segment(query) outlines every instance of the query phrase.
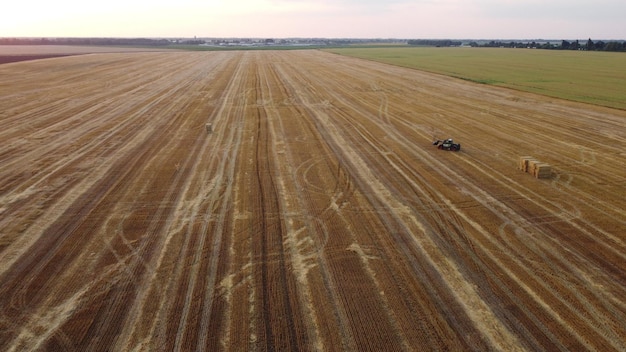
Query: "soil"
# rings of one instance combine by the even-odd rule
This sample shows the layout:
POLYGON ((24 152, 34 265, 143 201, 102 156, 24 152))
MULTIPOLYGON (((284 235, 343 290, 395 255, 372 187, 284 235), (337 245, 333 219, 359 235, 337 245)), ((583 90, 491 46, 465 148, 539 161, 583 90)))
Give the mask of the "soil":
POLYGON ((0 344, 8 351, 35 350, 85 351, 170 350, 279 350, 371 351, 392 350, 572 350, 622 351, 626 349, 626 112, 543 97, 313 50, 93 54, 0 65, 0 344), (517 168, 520 156, 531 156, 551 166, 551 177, 541 180, 517 168), (463 146, 459 152, 439 150, 431 142, 449 137, 463 146))

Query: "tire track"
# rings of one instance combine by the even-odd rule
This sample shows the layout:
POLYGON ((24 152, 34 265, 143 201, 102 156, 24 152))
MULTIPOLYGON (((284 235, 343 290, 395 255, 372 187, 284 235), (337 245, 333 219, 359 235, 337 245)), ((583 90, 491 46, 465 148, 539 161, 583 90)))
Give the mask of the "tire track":
MULTIPOLYGON (((319 164, 310 153, 293 152, 289 149, 280 149, 276 144, 287 145, 290 137, 299 142, 304 142, 315 150, 323 150, 327 148, 321 140, 314 127, 305 118, 305 114, 292 104, 298 100, 289 81, 291 75, 283 70, 283 65, 271 65, 272 84, 267 85, 279 87, 282 96, 288 97, 289 104, 272 115, 274 135, 277 139, 274 146, 278 151, 277 160, 286 159, 279 166, 299 165, 295 170, 290 168, 286 171, 281 173, 282 177, 278 184, 284 195, 280 206, 286 209, 293 208, 284 215, 286 217, 287 241, 299 285, 302 305, 313 322, 307 329, 312 340, 311 345, 318 349, 327 349, 331 346, 343 346, 343 349, 356 349, 354 337, 349 330, 344 328, 340 330, 340 336, 333 337, 327 335, 338 333, 327 326, 320 326, 318 322, 323 315, 320 308, 313 303, 316 299, 312 295, 313 286, 309 283, 310 272, 320 273, 322 281, 331 298, 329 302, 339 302, 341 298, 337 285, 333 283, 329 260, 325 254, 325 249, 329 241, 330 230, 325 224, 329 216, 328 212, 339 195, 348 196, 352 193, 350 183, 342 172, 340 166, 331 164, 328 158, 319 158, 319 164), (331 170, 337 169, 337 178, 334 184, 333 198, 329 199, 325 187, 317 186, 313 181, 328 180, 320 177, 319 173, 324 169, 331 170), (312 191, 323 199, 324 206, 319 208, 311 195, 312 191), (300 195, 293 200, 286 198, 288 194, 300 195), (306 164, 306 173, 298 172, 306 164), (306 179, 309 172, 314 179, 306 179), (289 193, 288 188, 297 190, 289 193), (297 228, 296 223, 303 227, 297 228)), ((334 304, 334 310, 339 327, 348 326, 349 322, 348 314, 341 305, 334 304)), ((323 155, 330 155, 324 151, 323 155)))
MULTIPOLYGON (((266 350, 290 350, 299 346, 296 324, 294 310, 295 305, 291 302, 294 291, 287 275, 286 260, 284 241, 283 226, 278 216, 281 213, 274 173, 276 168, 272 163, 270 158, 275 154, 272 148, 272 138, 267 114, 264 108, 256 106, 256 135, 254 145, 256 156, 255 174, 256 178, 256 186, 259 198, 258 214, 254 217, 261 220, 255 236, 260 236, 260 264, 262 293, 261 298, 262 309, 261 311, 264 328, 266 350), (272 261, 273 256, 277 258, 277 262, 272 261)), ((264 98, 264 82, 268 79, 264 75, 264 67, 252 68, 256 72, 255 85, 255 95, 251 100, 256 101, 264 98)))

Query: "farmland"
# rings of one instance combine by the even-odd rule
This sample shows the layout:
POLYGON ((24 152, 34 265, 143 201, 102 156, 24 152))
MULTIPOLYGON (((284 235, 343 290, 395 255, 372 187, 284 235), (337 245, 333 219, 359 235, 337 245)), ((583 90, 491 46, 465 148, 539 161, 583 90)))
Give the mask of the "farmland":
POLYGON ((331 49, 332 52, 447 75, 485 84, 516 89, 569 100, 583 102, 626 110, 626 57, 623 53, 574 51, 490 48, 448 48, 416 47, 374 48, 351 48, 331 49))
POLYGON ((99 53, 118 53, 123 52, 127 53, 136 52, 152 52, 163 51, 163 49, 147 48, 125 47, 95 46, 59 45, 0 45, 0 64, 30 60, 88 54, 99 53))
POLYGON ((626 140, 626 111, 552 98, 319 51, 285 51, 102 53, 0 65, 0 300, 0 344, 7 350, 127 351, 131 350, 258 351, 288 350, 361 351, 401 350, 504 351, 568 350, 624 351, 626 338, 626 140), (517 169, 520 156, 531 156, 551 166, 551 177, 539 179, 517 169), (438 150, 431 141, 451 137, 463 147, 457 152, 438 150))

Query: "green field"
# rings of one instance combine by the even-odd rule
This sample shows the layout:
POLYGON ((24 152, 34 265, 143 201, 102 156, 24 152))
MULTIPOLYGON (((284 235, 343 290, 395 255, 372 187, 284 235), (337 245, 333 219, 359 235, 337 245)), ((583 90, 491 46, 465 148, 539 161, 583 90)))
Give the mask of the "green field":
POLYGON ((395 47, 389 48, 373 47, 371 48, 346 48, 328 49, 329 52, 372 60, 451 76, 479 83, 505 87, 576 101, 626 110, 626 53, 574 51, 492 48, 476 48, 458 47, 446 48, 424 47, 395 47))

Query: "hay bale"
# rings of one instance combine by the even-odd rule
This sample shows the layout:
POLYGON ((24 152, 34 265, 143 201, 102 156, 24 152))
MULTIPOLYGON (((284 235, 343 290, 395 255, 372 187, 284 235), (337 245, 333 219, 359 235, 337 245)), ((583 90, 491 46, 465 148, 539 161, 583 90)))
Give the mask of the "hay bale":
POLYGON ((207 133, 211 133, 213 129, 212 128, 212 124, 210 123, 206 123, 206 127, 205 125, 207 133))
POLYGON ((538 164, 541 164, 541 162, 535 159, 533 159, 528 161, 528 167, 527 172, 533 175, 535 175, 535 174, 537 167, 538 164))
POLYGON ((521 156, 519 160, 518 168, 523 171, 531 174, 537 178, 551 178, 551 167, 549 164, 541 162, 537 160, 530 156, 521 156))
POLYGON ((529 162, 532 160, 536 160, 531 156, 521 156, 519 160, 518 168, 523 171, 526 172, 528 172, 529 168, 529 162))
POLYGON ((549 164, 545 163, 539 163, 535 165, 535 168, 533 174, 535 177, 541 179, 546 178, 550 178, 551 176, 551 167, 549 164))

